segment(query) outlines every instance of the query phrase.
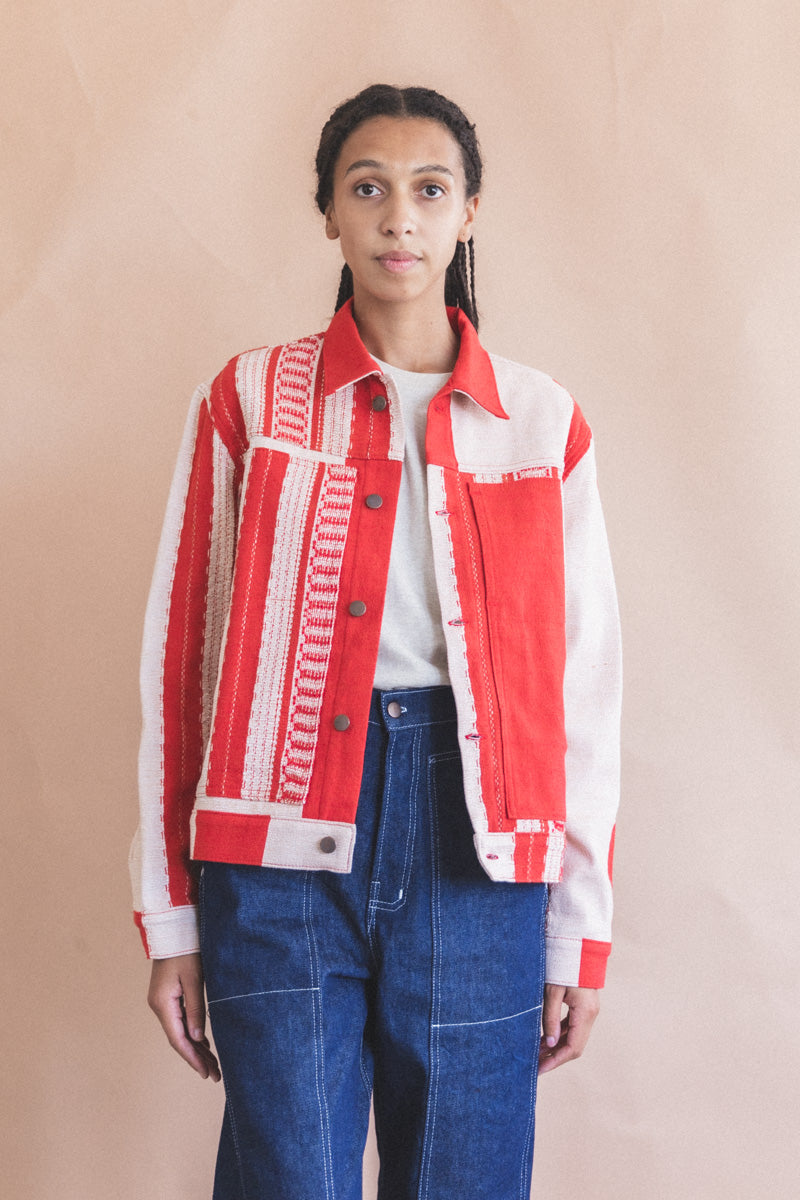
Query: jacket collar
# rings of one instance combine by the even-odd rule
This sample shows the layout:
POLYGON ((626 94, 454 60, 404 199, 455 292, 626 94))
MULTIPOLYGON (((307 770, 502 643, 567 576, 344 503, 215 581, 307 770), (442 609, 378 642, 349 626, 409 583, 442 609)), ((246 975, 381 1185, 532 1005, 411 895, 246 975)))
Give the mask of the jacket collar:
MULTIPOLYGON (((471 398, 488 412, 500 418, 509 419, 500 402, 493 368, 489 355, 480 343, 477 332, 463 311, 457 308, 447 307, 448 316, 453 329, 459 336, 459 351, 456 363, 447 385, 449 390, 458 390, 471 398)), ((326 395, 330 394, 369 375, 383 373, 362 342, 352 314, 352 299, 349 299, 335 314, 324 337, 322 355, 326 395)))

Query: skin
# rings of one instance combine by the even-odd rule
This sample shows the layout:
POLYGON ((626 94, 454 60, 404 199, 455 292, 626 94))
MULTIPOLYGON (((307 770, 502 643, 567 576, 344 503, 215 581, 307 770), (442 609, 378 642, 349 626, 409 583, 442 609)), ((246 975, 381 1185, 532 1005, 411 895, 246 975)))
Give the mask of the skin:
POLYGON ((352 270, 354 283, 354 318, 365 346, 374 355, 402 369, 435 372, 451 371, 458 353, 457 338, 448 321, 444 303, 445 274, 458 242, 469 241, 480 198, 467 196, 461 150, 447 128, 430 119, 377 117, 363 123, 344 141, 334 173, 333 196, 325 215, 327 237, 340 240, 343 257, 352 270), (397 273, 383 257, 401 252, 415 256, 410 268, 397 273))
MULTIPOLYGON (((445 274, 458 242, 470 239, 480 197, 468 197, 460 147, 448 130, 433 119, 377 117, 364 122, 344 142, 334 173, 333 197, 325 212, 326 237, 338 240, 354 278, 354 319, 369 353, 403 370, 431 372, 451 371, 458 355, 458 342, 447 317, 444 301, 445 274), (410 265, 398 267, 397 255, 411 255, 410 265)), ((148 1000, 174 1050, 203 1078, 220 1079, 220 1069, 205 1032, 206 1013, 202 964, 199 953, 153 961, 148 1000)), ((597 989, 545 985, 539 1072, 546 1073, 582 1055, 600 1005, 597 989)))

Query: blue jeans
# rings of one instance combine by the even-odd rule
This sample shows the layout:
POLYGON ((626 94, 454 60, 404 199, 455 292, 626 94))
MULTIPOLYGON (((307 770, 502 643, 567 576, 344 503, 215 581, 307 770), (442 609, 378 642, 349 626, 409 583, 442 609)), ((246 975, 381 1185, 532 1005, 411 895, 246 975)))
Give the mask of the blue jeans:
POLYGON ((361 1168, 373 1088, 382 1200, 527 1200, 530 1190, 544 961, 545 885, 491 882, 478 863, 464 799, 452 691, 447 687, 374 691, 359 803, 353 868, 351 874, 204 863, 201 882, 201 941, 210 1016, 225 1083, 226 1103, 213 1200, 361 1200, 361 1168))

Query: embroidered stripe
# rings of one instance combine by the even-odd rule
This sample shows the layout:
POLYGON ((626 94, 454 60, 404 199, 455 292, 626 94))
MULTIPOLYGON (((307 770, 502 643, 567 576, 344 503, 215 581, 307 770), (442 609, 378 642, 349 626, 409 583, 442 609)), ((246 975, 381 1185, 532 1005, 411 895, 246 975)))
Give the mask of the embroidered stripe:
POLYGON ((327 469, 316 516, 302 606, 303 617, 291 695, 285 750, 278 799, 296 803, 304 801, 307 795, 316 742, 325 681, 332 641, 341 565, 357 476, 355 468, 333 466, 327 469))
POLYGON ((312 494, 321 468, 317 464, 302 458, 291 458, 288 463, 275 520, 275 532, 263 621, 242 781, 243 791, 251 796, 266 797, 271 793, 278 740, 290 658, 291 634, 298 603, 298 575, 307 539, 312 494))
POLYGON ((231 585, 231 548, 234 542, 236 518, 232 489, 233 463, 226 449, 219 439, 215 438, 213 452, 213 489, 215 500, 209 550, 207 591, 209 602, 206 614, 202 676, 203 709, 202 716, 203 742, 207 745, 221 648, 227 616, 231 585))
POLYGON ((355 417, 354 390, 352 384, 325 398, 322 442, 327 452, 343 456, 347 455, 351 440, 351 431, 355 417))
POLYGON ((269 394, 268 379, 270 363, 275 356, 274 350, 270 347, 264 347, 241 355, 237 361, 236 380, 236 388, 249 431, 263 429, 266 416, 267 398, 269 394))
POLYGON ((310 447, 310 387, 322 346, 322 337, 316 336, 288 344, 280 351, 275 378, 275 404, 273 412, 272 435, 275 439, 289 441, 306 447, 310 447))

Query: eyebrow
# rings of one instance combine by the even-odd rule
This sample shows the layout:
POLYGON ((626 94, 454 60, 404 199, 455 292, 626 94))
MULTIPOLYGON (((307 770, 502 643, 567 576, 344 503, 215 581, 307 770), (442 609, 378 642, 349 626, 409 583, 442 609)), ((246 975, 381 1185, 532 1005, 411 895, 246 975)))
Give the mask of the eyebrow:
MULTIPOLYGON (((362 159, 354 162, 345 170, 345 177, 352 172, 364 168, 369 168, 381 170, 385 170, 385 165, 377 160, 367 159, 362 159)), ((453 172, 448 168, 441 164, 426 164, 413 169, 413 175, 435 172, 449 176, 453 178, 453 172)))

